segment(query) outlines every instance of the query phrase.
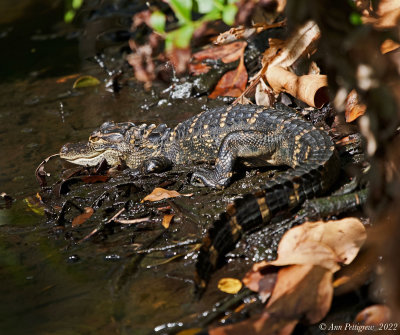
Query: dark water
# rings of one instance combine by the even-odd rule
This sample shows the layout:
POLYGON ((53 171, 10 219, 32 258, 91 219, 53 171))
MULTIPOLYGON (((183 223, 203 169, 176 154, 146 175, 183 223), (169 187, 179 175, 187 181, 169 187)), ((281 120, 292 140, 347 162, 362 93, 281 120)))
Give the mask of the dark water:
MULTIPOLYGON (((71 89, 77 74, 91 74, 103 81, 106 77, 105 73, 96 65, 86 61, 88 46, 82 44, 82 31, 62 23, 64 1, 20 1, 18 6, 12 1, 2 1, 0 15, 5 16, 0 22, 1 65, 0 104, 0 192, 5 192, 14 199, 12 208, 0 210, 0 334, 146 334, 158 324, 176 319, 190 312, 188 297, 193 286, 181 279, 167 279, 163 270, 143 271, 127 289, 122 297, 114 294, 111 283, 122 262, 106 259, 107 252, 100 245, 87 244, 70 249, 64 238, 51 235, 52 227, 40 211, 28 205, 27 198, 35 195, 40 189, 34 175, 35 168, 45 157, 58 152, 59 148, 66 142, 86 139, 92 130, 107 120, 123 121, 128 120, 154 122, 167 122, 172 125, 198 112, 207 99, 174 102, 174 108, 169 104, 157 105, 159 98, 151 91, 145 92, 140 85, 134 84, 117 95, 106 91, 103 84, 96 87, 77 90, 71 89), (74 74, 75 78, 64 78, 74 74)), ((62 168, 57 161, 56 167, 62 168)))

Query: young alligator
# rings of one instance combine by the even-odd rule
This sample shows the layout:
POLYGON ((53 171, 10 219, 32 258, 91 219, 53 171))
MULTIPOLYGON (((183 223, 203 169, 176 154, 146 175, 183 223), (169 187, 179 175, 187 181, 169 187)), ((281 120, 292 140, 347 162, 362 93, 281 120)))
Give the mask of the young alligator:
POLYGON ((120 123, 107 122, 91 135, 88 143, 67 144, 61 149, 60 156, 73 163, 89 166, 94 166, 104 159, 111 165, 126 164, 129 168, 136 169, 146 173, 160 171, 178 164, 191 164, 204 161, 214 163, 214 169, 200 169, 194 172, 190 181, 212 187, 222 188, 228 185, 231 179, 235 163, 240 160, 256 164, 286 165, 292 168, 273 179, 268 181, 261 189, 234 200, 213 224, 203 242, 196 265, 197 273, 197 281, 200 288, 204 288, 213 270, 221 264, 226 253, 233 249, 243 233, 263 225, 280 212, 296 207, 307 199, 312 198, 326 191, 336 179, 339 169, 338 158, 332 140, 326 132, 316 128, 310 123, 303 120, 294 110, 279 104, 274 109, 251 105, 226 106, 203 112, 179 124, 173 130, 164 125, 143 125, 137 126, 130 122, 120 123))

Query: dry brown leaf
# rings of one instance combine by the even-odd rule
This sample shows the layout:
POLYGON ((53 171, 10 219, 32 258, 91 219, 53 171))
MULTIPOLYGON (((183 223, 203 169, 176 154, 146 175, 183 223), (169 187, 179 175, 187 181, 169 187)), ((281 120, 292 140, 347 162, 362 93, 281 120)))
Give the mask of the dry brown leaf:
POLYGON ((366 110, 366 105, 361 103, 358 96, 357 91, 353 89, 348 95, 345 102, 345 118, 348 123, 353 121, 364 114, 366 110))
POLYGON ((271 265, 278 266, 282 266, 294 264, 302 264, 317 265, 329 269, 334 273, 341 268, 338 263, 349 264, 354 259, 366 238, 366 231, 361 221, 355 218, 346 218, 341 220, 324 222, 323 221, 313 222, 307 222, 291 229, 285 233, 280 242, 278 248, 278 256, 276 260, 270 262, 264 261, 253 265, 252 271, 258 271, 265 270, 264 268, 271 265))
POLYGON ((78 226, 82 224, 90 218, 94 212, 93 208, 89 207, 85 207, 83 213, 75 217, 72 222, 72 227, 74 227, 78 226))
POLYGON ((271 297, 267 305, 267 311, 274 314, 292 318, 301 318, 305 317, 309 323, 315 323, 321 320, 327 313, 330 307, 333 295, 332 276, 332 272, 319 266, 307 265, 294 265, 288 267, 282 268, 278 273, 276 284, 271 297))
MULTIPOLYGON (((357 314, 356 318, 355 318, 354 322, 359 323, 363 325, 378 325, 388 323, 391 321, 391 311, 388 306, 382 305, 373 305, 366 308, 357 314)), ((381 329, 383 330, 390 331, 390 329, 381 329)))
POLYGON ((203 63, 189 63, 188 70, 189 68, 189 73, 192 75, 199 75, 205 73, 206 73, 212 68, 208 65, 203 63))
POLYGON ((244 64, 244 56, 242 55, 239 65, 236 69, 228 72, 224 74, 217 84, 213 92, 208 96, 213 99, 219 96, 224 96, 239 97, 246 87, 248 76, 247 71, 244 64))
POLYGON ((155 78, 155 65, 152 58, 152 53, 153 51, 150 45, 145 45, 141 46, 137 45, 133 40, 129 40, 130 47, 134 52, 130 54, 126 57, 127 62, 133 67, 136 79, 144 83, 145 87, 149 88, 152 82, 155 78))
POLYGON ((256 104, 268 107, 272 106, 275 102, 275 95, 273 91, 269 86, 265 84, 264 80, 261 78, 256 88, 255 97, 256 104))
POLYGON ((343 220, 323 222, 324 221, 312 222, 307 222, 300 226, 292 228, 285 234, 280 242, 278 249, 278 256, 277 260, 270 262, 271 265, 306 264, 320 265, 334 272, 340 268, 337 263, 349 264, 355 257, 366 238, 366 231, 361 221, 355 218, 347 218, 343 220))
POLYGON ((171 222, 174 216, 174 214, 166 214, 163 216, 162 225, 165 229, 168 229, 171 222))
POLYGON ((269 66, 278 66, 286 68, 292 65, 302 56, 313 53, 316 49, 316 43, 320 37, 320 30, 314 21, 308 21, 298 28, 288 39, 284 41, 277 39, 269 39, 270 47, 264 52, 262 60, 262 69, 252 78, 254 78, 252 82, 238 99, 235 100, 234 105, 245 95, 254 90, 259 81, 265 74, 269 66))
POLYGON ((239 39, 247 39, 254 34, 257 34, 261 32, 272 28, 276 28, 281 27, 286 25, 286 20, 271 24, 264 24, 260 23, 254 24, 250 27, 241 26, 235 27, 230 28, 229 30, 222 33, 215 39, 214 43, 218 45, 229 43, 233 42, 239 39))
POLYGON ((264 313, 260 316, 251 318, 245 321, 235 324, 209 330, 210 335, 222 335, 259 334, 265 335, 272 334, 291 334, 299 319, 306 319, 308 322, 313 323, 320 321, 327 313, 330 307, 333 293, 332 282, 332 272, 319 266, 303 265, 294 265, 279 270, 277 281, 270 300, 264 313))
POLYGON ((313 74, 314 75, 318 75, 322 72, 321 71, 317 64, 315 63, 317 62, 312 61, 310 64, 308 72, 309 75, 313 74))
POLYGON ((313 107, 320 108, 329 101, 327 77, 324 75, 304 75, 299 77, 279 66, 269 66, 266 73, 266 79, 275 92, 286 92, 313 107))
POLYGON ((241 290, 242 286, 242 282, 239 280, 235 278, 222 278, 218 283, 218 289, 223 292, 230 294, 235 294, 239 292, 241 290))
POLYGON ((366 15, 362 17, 364 23, 368 23, 373 24, 374 28, 381 29, 393 28, 397 27, 400 21, 400 0, 380 0, 378 10, 370 15, 366 15))
POLYGON ((144 198, 141 202, 148 201, 152 201, 152 202, 170 198, 182 196, 191 196, 194 194, 180 194, 179 192, 172 190, 168 190, 161 188, 155 188, 151 193, 144 198))
POLYGON ((285 41, 275 40, 270 40, 270 47, 264 54, 262 62, 263 66, 280 66, 285 68, 290 66, 304 54, 311 53, 314 48, 314 44, 320 37, 320 31, 317 25, 314 21, 308 21, 297 29, 295 33, 290 38, 285 41))
POLYGON ((193 59, 197 61, 201 61, 207 59, 221 59, 224 63, 228 63, 233 62, 237 60, 242 56, 247 45, 247 42, 243 41, 236 42, 215 47, 211 47, 193 54, 193 59))
POLYGON ((398 49, 400 48, 400 44, 390 39, 386 39, 381 45, 380 49, 382 54, 385 54, 398 49))
POLYGON ((363 251, 358 254, 356 258, 352 263, 347 266, 341 268, 335 275, 335 279, 333 283, 335 291, 335 295, 340 295, 348 293, 354 291, 358 289, 367 282, 374 270, 376 266, 378 257, 378 248, 372 247, 367 245, 366 247, 363 247, 363 251))
POLYGON ((191 50, 188 46, 187 48, 174 48, 169 52, 167 54, 168 59, 170 60, 175 70, 178 74, 182 74, 183 73, 187 70, 189 62, 190 62, 191 54, 191 50))
POLYGON ((247 287, 253 291, 258 293, 262 302, 264 302, 270 297, 276 282, 277 274, 279 267, 270 266, 258 271, 248 271, 242 281, 245 285, 247 287))

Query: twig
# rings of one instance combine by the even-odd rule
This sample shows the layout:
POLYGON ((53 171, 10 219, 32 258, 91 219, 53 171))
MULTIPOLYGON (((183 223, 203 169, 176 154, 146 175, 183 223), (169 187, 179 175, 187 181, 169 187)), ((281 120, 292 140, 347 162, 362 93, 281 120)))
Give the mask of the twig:
POLYGON ((41 187, 46 186, 46 176, 47 174, 45 170, 44 169, 44 165, 52 158, 56 156, 60 156, 59 155, 58 153, 49 156, 42 161, 38 166, 35 171, 35 176, 38 182, 41 187))
POLYGON ((193 239, 191 240, 186 240, 182 242, 179 242, 175 244, 159 247, 150 248, 146 249, 136 250, 135 252, 139 254, 150 254, 148 253, 163 251, 181 247, 184 246, 201 243, 201 240, 199 239, 193 239))
POLYGON ((143 217, 145 218, 129 219, 119 219, 115 218, 114 221, 115 222, 123 224, 133 224, 137 223, 146 222, 150 221, 150 217, 143 217))
POLYGON ((77 244, 79 244, 85 241, 100 231, 103 230, 106 225, 112 221, 116 221, 115 220, 119 215, 125 211, 125 209, 124 207, 118 211, 113 217, 105 222, 101 222, 98 226, 87 235, 77 242, 77 244))

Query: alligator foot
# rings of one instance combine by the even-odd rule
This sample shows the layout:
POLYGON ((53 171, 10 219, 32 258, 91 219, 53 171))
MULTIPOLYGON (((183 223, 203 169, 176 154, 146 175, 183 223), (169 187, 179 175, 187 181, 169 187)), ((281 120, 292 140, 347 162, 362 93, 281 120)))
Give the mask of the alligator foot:
POLYGON ((200 168, 192 174, 191 180, 191 184, 195 186, 205 186, 209 187, 222 189, 228 185, 230 180, 230 176, 228 177, 221 177, 221 175, 215 170, 200 168))

